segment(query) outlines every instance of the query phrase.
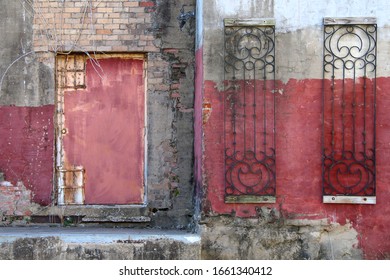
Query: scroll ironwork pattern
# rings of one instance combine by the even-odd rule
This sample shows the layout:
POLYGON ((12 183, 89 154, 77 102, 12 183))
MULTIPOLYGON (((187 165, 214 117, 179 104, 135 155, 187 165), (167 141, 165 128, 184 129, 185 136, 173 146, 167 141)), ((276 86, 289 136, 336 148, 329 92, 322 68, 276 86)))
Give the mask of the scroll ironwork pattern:
POLYGON ((275 32, 274 25, 270 24, 257 25, 233 24, 229 25, 225 24, 225 54, 224 59, 225 71, 224 112, 225 168, 225 202, 271 202, 275 194, 275 97, 274 93, 275 85, 275 32))
POLYGON ((375 196, 376 192, 375 182, 376 172, 375 152, 376 100, 376 67, 377 55, 376 51, 377 39, 377 29, 376 24, 354 23, 344 24, 325 24, 324 29, 323 84, 323 127, 322 170, 323 196, 375 196))

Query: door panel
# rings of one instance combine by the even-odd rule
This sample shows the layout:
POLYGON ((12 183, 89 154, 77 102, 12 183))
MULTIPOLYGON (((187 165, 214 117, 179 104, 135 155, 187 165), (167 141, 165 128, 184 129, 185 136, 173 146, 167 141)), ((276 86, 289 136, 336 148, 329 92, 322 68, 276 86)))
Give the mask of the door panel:
POLYGON ((64 90, 64 123, 65 133, 62 138, 64 163, 66 170, 77 168, 84 171, 84 186, 85 204, 138 204, 143 202, 144 186, 144 150, 145 102, 143 69, 144 64, 142 59, 111 57, 95 61, 86 60, 86 68, 85 89, 69 90, 64 90))

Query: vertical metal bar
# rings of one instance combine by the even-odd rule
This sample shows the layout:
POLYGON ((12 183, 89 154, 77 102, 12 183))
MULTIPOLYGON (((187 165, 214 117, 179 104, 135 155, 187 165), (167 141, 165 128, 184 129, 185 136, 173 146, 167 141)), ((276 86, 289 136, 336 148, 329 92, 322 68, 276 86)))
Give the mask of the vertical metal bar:
POLYGON ((366 66, 364 70, 364 74, 363 81, 364 79, 363 86, 363 134, 362 132, 363 138, 363 143, 362 141, 363 147, 363 151, 365 155, 367 151, 366 148, 366 139, 367 133, 366 120, 366 108, 367 104, 366 100, 367 90, 367 72, 366 74, 367 69, 366 66))
POLYGON ((322 136, 321 140, 322 150, 322 192, 325 193, 325 156, 326 158, 325 152, 326 154, 325 147, 325 99, 326 101, 325 94, 326 93, 325 86, 325 78, 326 66, 326 62, 325 58, 327 53, 326 49, 326 27, 322 27, 324 28, 323 33, 323 54, 322 85, 322 136))
POLYGON ((331 96, 331 103, 332 121, 332 129, 331 134, 332 132, 332 138, 331 142, 332 146, 332 156, 333 156, 335 149, 335 100, 334 96, 335 88, 335 71, 333 66, 332 69, 332 77, 331 96))
MULTIPOLYGON (((237 115, 236 108, 236 102, 235 97, 236 99, 235 95, 233 98, 232 107, 232 115, 233 121, 232 119, 233 133, 233 147, 234 155, 236 152, 236 147, 237 149, 236 143, 237 145, 237 141, 236 120, 237 115)), ((233 80, 234 84, 232 85, 236 86, 235 81, 236 83, 235 76, 235 70, 233 70, 234 75, 233 80)))
MULTIPOLYGON (((272 76, 273 82, 273 119, 273 152, 274 166, 276 166, 276 116, 276 93, 277 95, 276 86, 276 71, 275 67, 276 63, 276 58, 275 51, 276 53, 275 45, 272 52, 273 58, 273 72, 272 76)), ((276 178, 277 174, 276 171, 276 167, 273 168, 275 168, 275 172, 273 173, 273 177, 275 186, 274 187, 274 192, 276 196, 276 178)), ((275 41, 275 28, 276 27, 272 26, 272 39, 274 43, 275 41)))
POLYGON ((243 77, 243 85, 244 89, 243 100, 243 117, 244 121, 243 128, 244 132, 243 135, 244 145, 243 149, 244 157, 245 157, 247 151, 246 144, 246 121, 247 123, 246 114, 246 88, 247 84, 246 77, 246 66, 244 62, 243 63, 243 72, 244 70, 243 77))
MULTIPOLYGON (((273 81, 273 103, 274 119, 273 121, 274 135, 273 147, 276 151, 276 97, 277 93, 276 82, 276 70, 277 69, 273 68, 273 73, 272 77, 273 81)), ((276 64, 275 48, 273 51, 273 62, 275 66, 276 64)), ((275 41, 275 27, 272 27, 272 31, 273 41, 275 41)), ((276 155, 275 158, 276 160, 276 155)))
MULTIPOLYGON (((222 106, 223 112, 223 116, 224 122, 223 126, 224 152, 225 160, 223 161, 225 178, 224 179, 224 189, 227 190, 227 185, 226 172, 227 168, 226 163, 227 141, 226 137, 227 129, 226 125, 227 121, 226 112, 226 108, 229 108, 228 104, 226 104, 228 101, 227 97, 228 93, 224 90, 223 95, 223 108, 222 106)), ((226 27, 224 29, 223 38, 224 46, 223 50, 224 56, 224 60, 226 60, 226 27)), ((224 63, 223 80, 225 90, 227 87, 226 68, 226 61, 224 63)), ((202 114, 201 119, 203 119, 203 114, 204 112, 202 110, 202 114)), ((203 109, 203 105, 202 103, 202 107, 203 109)))
POLYGON ((342 111, 342 155, 344 158, 345 154, 345 112, 346 108, 345 91, 345 62, 343 63, 342 82, 342 105, 341 103, 342 111))
POLYGON ((266 72, 266 67, 264 67, 263 88, 263 111, 264 109, 263 116, 264 128, 263 132, 264 136, 263 142, 264 140, 263 146, 264 144, 264 153, 267 154, 267 121, 266 108, 267 110, 266 101, 266 93, 267 93, 266 89, 267 89, 266 85, 267 81, 266 72))
POLYGON ((352 128, 352 152, 355 157, 356 150, 355 149, 355 142, 356 120, 356 65, 354 65, 353 70, 353 89, 352 108, 352 123, 353 121, 352 128))
MULTIPOLYGON (((376 105, 377 107, 376 100, 376 83, 377 71, 376 73, 377 65, 377 59, 376 61, 377 55, 377 50, 376 44, 375 46, 374 52, 375 58, 374 72, 373 91, 373 154, 372 156, 374 164, 373 168, 373 172, 374 182, 373 180, 374 188, 375 193, 376 191, 376 105)), ((373 25, 373 26, 375 30, 374 38, 375 42, 375 44, 378 42, 377 39, 377 24, 373 25)))
POLYGON ((257 149, 257 144, 256 146, 257 137, 256 133, 257 133, 256 129, 257 125, 256 120, 256 63, 254 64, 253 73, 253 111, 253 124, 254 122, 253 128, 254 132, 253 150, 256 155, 257 149))

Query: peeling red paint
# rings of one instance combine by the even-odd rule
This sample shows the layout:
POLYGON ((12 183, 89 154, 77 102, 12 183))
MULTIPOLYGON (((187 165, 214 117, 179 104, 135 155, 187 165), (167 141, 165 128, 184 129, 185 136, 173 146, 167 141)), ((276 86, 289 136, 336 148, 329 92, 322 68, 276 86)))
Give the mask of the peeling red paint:
POLYGON ((207 101, 204 101, 203 104, 202 114, 202 118, 203 124, 206 124, 212 112, 212 110, 211 103, 207 101))
POLYGON ((390 191, 387 187, 390 183, 390 168, 386 161, 390 156, 390 113, 386 108, 390 108, 390 101, 386 96, 385 89, 390 87, 390 78, 377 78, 377 85, 377 179, 377 205, 352 205, 344 204, 338 205, 322 203, 321 164, 322 118, 322 79, 289 80, 286 84, 279 82, 277 86, 278 89, 276 119, 276 167, 277 199, 275 204, 225 204, 224 199, 224 165, 223 96, 213 81, 205 81, 204 101, 210 102, 213 112, 209 117, 208 122, 204 123, 203 181, 206 194, 204 211, 221 214, 228 214, 233 212, 236 216, 245 217, 256 216, 256 207, 263 206, 275 207, 279 209, 284 217, 294 219, 323 219, 342 224, 351 223, 360 235, 360 244, 367 259, 383 258, 379 252, 390 252, 390 241, 387 236, 390 231, 390 224, 385 221, 390 213, 390 206, 387 202, 390 198, 390 191))
POLYGON ((141 7, 154 7, 156 4, 154 2, 148 1, 146 2, 140 2, 139 5, 141 7))
POLYGON ((47 105, 39 107, 27 107, 5 106, 0 106, 0 170, 5 173, 6 179, 14 185, 20 180, 32 193, 32 201, 42 205, 47 205, 51 203, 51 197, 53 186, 53 146, 54 128, 53 123, 54 109, 54 105, 47 105))

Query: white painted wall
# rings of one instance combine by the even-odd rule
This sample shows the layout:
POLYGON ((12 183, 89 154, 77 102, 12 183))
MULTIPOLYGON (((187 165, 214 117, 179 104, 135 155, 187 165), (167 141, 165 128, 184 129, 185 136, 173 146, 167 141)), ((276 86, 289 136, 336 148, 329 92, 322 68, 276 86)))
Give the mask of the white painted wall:
POLYGON ((322 21, 324 17, 377 17, 378 28, 386 25, 390 25, 390 0, 303 0, 274 0, 274 16, 278 32, 289 32, 315 26, 322 26, 322 21))
POLYGON ((203 38, 205 68, 204 69, 205 77, 211 80, 221 81, 223 74, 223 18, 251 19, 256 18, 274 18, 276 31, 276 47, 277 79, 286 82, 290 79, 315 78, 322 79, 323 23, 324 17, 373 17, 377 18, 378 29, 377 33, 378 37, 377 45, 378 57, 377 77, 390 77, 390 0, 198 0, 198 8, 197 20, 201 21, 199 27, 199 39, 203 38))

